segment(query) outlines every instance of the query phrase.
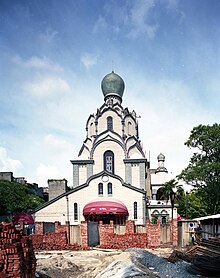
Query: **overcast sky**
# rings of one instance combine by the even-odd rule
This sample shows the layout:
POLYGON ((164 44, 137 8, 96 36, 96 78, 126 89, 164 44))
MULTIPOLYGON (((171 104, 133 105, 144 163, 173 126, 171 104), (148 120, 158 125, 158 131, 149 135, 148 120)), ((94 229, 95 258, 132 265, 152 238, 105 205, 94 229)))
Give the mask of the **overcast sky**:
POLYGON ((72 183, 72 165, 69 160, 76 158, 86 136, 85 125, 88 117, 102 105, 104 100, 100 87, 101 79, 113 69, 124 79, 126 86, 122 105, 136 112, 140 116, 139 123, 140 138, 148 159, 150 154, 151 168, 157 167, 157 156, 161 151, 166 157, 166 168, 176 176, 188 163, 191 153, 184 144, 194 126, 201 124, 212 124, 220 121, 220 0, 214 0, 126 0, 21 0, 0 0, 0 98, 1 102, 0 115, 0 171, 13 171, 15 176, 24 176, 28 182, 34 182, 46 187, 48 178, 66 178, 70 187, 72 183))

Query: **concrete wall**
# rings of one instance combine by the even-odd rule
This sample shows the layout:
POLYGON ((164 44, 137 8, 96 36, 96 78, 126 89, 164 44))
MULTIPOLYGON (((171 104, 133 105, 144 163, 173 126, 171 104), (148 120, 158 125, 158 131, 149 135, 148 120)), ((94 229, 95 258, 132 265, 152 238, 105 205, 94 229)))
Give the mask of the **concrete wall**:
POLYGON ((65 179, 60 180, 58 179, 54 179, 52 180, 48 180, 48 185, 49 201, 66 192, 67 192, 67 180, 65 179))
POLYGON ((13 182, 13 173, 11 172, 0 172, 0 180, 7 180, 11 182, 12 180, 13 182))
POLYGON ((190 220, 180 220, 182 221, 178 221, 178 244, 180 247, 184 247, 192 243, 192 238, 193 232, 192 234, 193 229, 191 227, 190 229, 190 224, 194 225, 194 226, 196 225, 196 221, 190 220))
POLYGON ((138 218, 134 223, 141 225, 145 222, 145 206, 143 198, 144 194, 130 189, 122 185, 120 181, 117 179, 109 176, 108 182, 102 182, 102 177, 98 177, 92 180, 88 186, 80 190, 68 195, 68 200, 66 196, 65 196, 50 204, 38 211, 34 215, 36 221, 40 221, 51 222, 58 221, 62 224, 69 220, 71 225, 79 225, 80 222, 85 220, 83 214, 83 209, 85 205, 93 200, 107 198, 111 199, 112 198, 119 200, 126 205, 129 213, 128 220, 134 220, 134 202, 137 202, 137 209, 138 218), (107 185, 109 182, 112 183, 112 189, 113 191, 111 197, 108 197, 107 190, 107 185), (77 203, 78 207, 78 220, 74 220, 74 203, 77 203), (103 187, 104 191, 102 196, 98 195, 98 183, 103 183, 103 187))
POLYGON ((98 130, 98 134, 99 134, 104 131, 107 130, 107 117, 110 116, 113 118, 113 128, 114 132, 118 133, 121 137, 122 135, 122 126, 121 117, 118 116, 116 112, 112 111, 107 111, 103 113, 101 117, 99 117, 98 122, 98 127, 97 125, 98 130))

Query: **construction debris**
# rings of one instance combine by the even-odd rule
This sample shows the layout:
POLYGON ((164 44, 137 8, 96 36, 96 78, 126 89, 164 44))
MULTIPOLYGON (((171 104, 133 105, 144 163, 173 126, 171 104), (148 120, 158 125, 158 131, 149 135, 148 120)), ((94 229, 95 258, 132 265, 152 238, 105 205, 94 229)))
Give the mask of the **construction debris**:
POLYGON ((169 255, 168 261, 173 262, 175 262, 179 260, 183 260, 191 263, 190 272, 195 274, 206 275, 204 276, 220 277, 220 239, 216 238, 210 238, 208 239, 202 239, 193 246, 187 251, 186 252, 182 252, 177 250, 174 250, 170 256, 169 255))

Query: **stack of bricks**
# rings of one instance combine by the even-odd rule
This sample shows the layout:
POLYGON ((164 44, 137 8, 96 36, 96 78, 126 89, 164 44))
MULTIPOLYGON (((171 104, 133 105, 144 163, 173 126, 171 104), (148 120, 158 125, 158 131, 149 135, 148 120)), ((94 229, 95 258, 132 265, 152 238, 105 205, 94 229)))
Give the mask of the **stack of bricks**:
POLYGON ((17 230, 11 223, 4 223, 3 221, 0 225, 0 277, 5 278, 13 277, 16 278, 30 278, 35 277, 36 263, 36 259, 35 257, 31 240, 27 237, 22 235, 22 232, 17 230))

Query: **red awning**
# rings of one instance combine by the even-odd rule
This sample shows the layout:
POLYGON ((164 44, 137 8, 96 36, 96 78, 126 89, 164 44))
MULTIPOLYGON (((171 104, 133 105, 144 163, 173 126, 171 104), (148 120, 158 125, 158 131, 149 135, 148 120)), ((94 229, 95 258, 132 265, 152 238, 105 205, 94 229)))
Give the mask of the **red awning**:
POLYGON ((108 200, 102 201, 103 200, 99 200, 97 201, 93 201, 89 203, 84 207, 83 211, 83 215, 96 214, 113 214, 128 215, 128 211, 126 207, 123 203, 119 201, 120 202, 110 200, 106 201, 108 200))
POLYGON ((13 217, 13 223, 17 224, 19 223, 30 224, 34 224, 34 220, 31 214, 27 213, 19 213, 13 217))

